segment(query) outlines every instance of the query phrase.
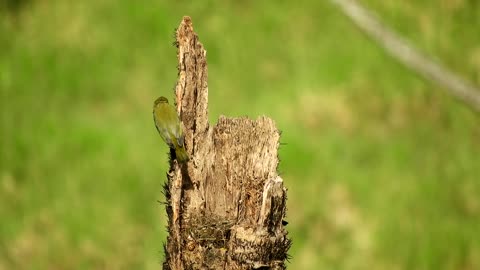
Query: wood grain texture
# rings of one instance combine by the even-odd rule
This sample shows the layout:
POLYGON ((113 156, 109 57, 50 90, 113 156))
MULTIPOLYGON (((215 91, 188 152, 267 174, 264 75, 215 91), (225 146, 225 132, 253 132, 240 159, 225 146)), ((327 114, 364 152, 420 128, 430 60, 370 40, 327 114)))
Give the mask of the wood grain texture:
POLYGON ((291 242, 288 238, 282 222, 285 216, 286 204, 286 190, 283 185, 283 181, 277 172, 278 160, 277 152, 279 144, 280 135, 273 120, 263 116, 253 120, 246 118, 229 118, 222 115, 215 126, 210 126, 208 122, 208 96, 206 51, 193 30, 192 20, 185 16, 176 32, 176 40, 178 63, 178 78, 175 90, 176 106, 184 126, 186 148, 190 158, 189 163, 181 164, 171 159, 167 183, 165 187, 169 233, 165 247, 166 258, 163 265, 163 269, 285 269, 285 262, 291 242))

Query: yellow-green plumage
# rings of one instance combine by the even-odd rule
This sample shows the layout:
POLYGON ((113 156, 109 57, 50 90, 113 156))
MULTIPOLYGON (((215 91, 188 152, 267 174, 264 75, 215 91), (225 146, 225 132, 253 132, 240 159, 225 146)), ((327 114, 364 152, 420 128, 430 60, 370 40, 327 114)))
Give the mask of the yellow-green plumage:
POLYGON ((187 162, 189 158, 184 146, 184 135, 181 126, 180 121, 175 108, 168 103, 168 99, 164 97, 160 97, 155 100, 153 108, 153 116, 156 127, 159 133, 162 138, 169 146, 171 148, 175 150, 176 158, 178 162, 182 163, 187 162))

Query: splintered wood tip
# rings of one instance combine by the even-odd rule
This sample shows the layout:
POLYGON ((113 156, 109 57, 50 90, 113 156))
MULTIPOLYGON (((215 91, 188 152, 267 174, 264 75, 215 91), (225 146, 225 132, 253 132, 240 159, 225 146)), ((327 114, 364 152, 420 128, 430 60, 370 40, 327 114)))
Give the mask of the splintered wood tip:
POLYGON ((182 22, 186 24, 187 25, 191 25, 192 23, 190 16, 184 16, 182 20, 182 22))

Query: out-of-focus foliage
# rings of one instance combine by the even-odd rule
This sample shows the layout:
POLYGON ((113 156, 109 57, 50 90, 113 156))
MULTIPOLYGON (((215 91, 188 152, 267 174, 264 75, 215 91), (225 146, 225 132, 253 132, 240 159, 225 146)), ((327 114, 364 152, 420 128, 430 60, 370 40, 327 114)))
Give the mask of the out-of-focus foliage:
POLYGON ((0 9, 3 14, 14 14, 16 13, 23 8, 24 5, 30 1, 27 0, 0 0, 0 9))
MULTIPOLYGON (((153 100, 161 94, 173 99, 172 89, 176 79, 176 59, 172 36, 183 15, 191 15, 197 32, 208 51, 209 74, 210 118, 214 123, 220 114, 233 116, 265 114, 275 119, 282 133, 280 170, 289 190, 287 227, 293 239, 290 269, 480 269, 480 116, 454 100, 439 87, 421 79, 392 60, 361 33, 327 1, 93 1, 31 0, 17 6, 16 1, 2 0, 0 7, 0 269, 159 269, 166 234, 164 208, 156 202, 164 197, 161 193, 167 167, 167 149, 154 128, 151 111, 153 100)), ((480 85, 480 8, 477 1, 458 0, 398 1, 364 0, 364 4, 379 14, 382 19, 423 50, 430 53, 469 80, 480 85)))

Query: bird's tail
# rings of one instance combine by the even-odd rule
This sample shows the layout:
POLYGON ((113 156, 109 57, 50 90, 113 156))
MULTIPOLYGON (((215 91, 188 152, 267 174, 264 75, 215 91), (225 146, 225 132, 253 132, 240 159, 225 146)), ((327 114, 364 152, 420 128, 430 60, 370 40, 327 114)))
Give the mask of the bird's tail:
POLYGON ((175 153, 177 161, 180 163, 184 163, 190 160, 187 153, 184 147, 176 147, 175 149, 175 153))

